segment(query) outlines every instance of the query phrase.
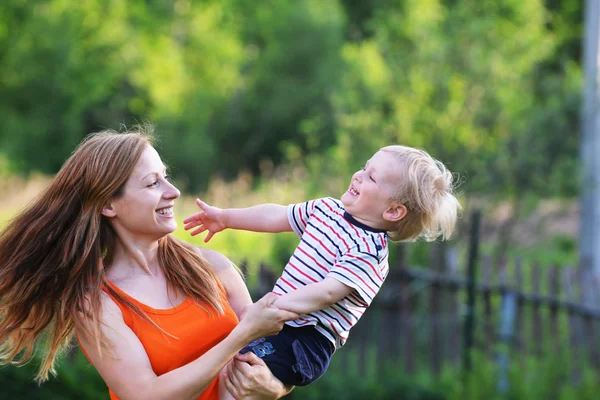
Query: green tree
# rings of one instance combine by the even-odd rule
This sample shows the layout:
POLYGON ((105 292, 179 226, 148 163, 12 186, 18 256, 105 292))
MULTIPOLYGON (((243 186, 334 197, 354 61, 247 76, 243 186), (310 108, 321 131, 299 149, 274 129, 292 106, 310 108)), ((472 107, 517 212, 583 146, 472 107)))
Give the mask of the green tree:
POLYGON ((26 2, 15 0, 7 0, 0 5, 0 112, 3 122, 3 128, 0 132, 0 147, 15 169, 23 171, 38 170, 49 173, 56 172, 66 157, 85 134, 89 127, 107 119, 112 119, 117 123, 127 123, 131 120, 119 104, 123 101, 123 94, 135 90, 127 82, 120 49, 127 37, 127 29, 123 22, 125 7, 124 3, 112 1, 107 8, 100 2, 87 1, 74 3, 64 0, 26 2))
POLYGON ((343 41, 344 16, 341 9, 333 2, 310 1, 290 2, 275 1, 252 4, 245 2, 232 2, 244 10, 241 33, 247 56, 242 67, 243 83, 215 117, 212 134, 216 139, 221 161, 219 170, 230 176, 243 168, 249 168, 257 172, 261 159, 268 158, 279 164, 283 159, 283 144, 292 143, 307 151, 319 152, 334 144, 334 120, 330 94, 337 88, 339 71, 342 66, 340 52, 343 41))

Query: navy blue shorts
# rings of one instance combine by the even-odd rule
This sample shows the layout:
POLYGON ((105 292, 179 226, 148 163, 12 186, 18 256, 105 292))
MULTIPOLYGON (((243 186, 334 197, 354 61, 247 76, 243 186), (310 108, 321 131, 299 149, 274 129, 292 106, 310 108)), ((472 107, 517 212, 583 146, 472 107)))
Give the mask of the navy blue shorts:
POLYGON ((296 386, 304 386, 313 382, 323 375, 329 366, 331 357, 334 351, 334 345, 323 335, 316 330, 314 326, 293 327, 284 324, 284 328, 276 335, 265 337, 254 341, 239 352, 244 353, 251 351, 264 360, 275 377, 284 383, 296 386))

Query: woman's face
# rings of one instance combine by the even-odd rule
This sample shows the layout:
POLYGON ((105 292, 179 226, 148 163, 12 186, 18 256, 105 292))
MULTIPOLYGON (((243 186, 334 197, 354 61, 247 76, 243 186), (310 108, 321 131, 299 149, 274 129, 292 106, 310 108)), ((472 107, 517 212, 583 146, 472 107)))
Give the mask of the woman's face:
POLYGON ((144 151, 125 185, 123 195, 110 203, 113 215, 104 214, 110 217, 113 225, 120 234, 128 233, 135 238, 147 238, 151 240, 156 240, 175 230, 177 226, 174 216, 173 208, 174 200, 180 196, 180 192, 167 180, 166 169, 157 151, 149 145, 144 151))

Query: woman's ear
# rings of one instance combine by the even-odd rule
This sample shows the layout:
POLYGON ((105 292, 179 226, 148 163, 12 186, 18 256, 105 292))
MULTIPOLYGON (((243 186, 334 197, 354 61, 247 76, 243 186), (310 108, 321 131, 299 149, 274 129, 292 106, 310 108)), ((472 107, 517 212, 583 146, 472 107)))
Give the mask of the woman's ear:
POLYGON ((398 222, 407 215, 407 207, 402 204, 394 203, 384 212, 383 216, 384 220, 391 222, 398 222))
POLYGON ((116 216, 116 212, 113 208, 112 204, 111 203, 107 203, 102 209, 101 214, 109 218, 115 217, 116 216))

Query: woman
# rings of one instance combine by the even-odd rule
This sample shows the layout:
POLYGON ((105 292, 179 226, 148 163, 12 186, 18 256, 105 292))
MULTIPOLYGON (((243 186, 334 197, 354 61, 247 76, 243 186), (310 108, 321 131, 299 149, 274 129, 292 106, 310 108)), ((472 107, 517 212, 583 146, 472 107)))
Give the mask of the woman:
MULTIPOLYGON (((217 374, 235 354, 250 341, 279 331, 285 321, 295 319, 298 315, 272 307, 275 296, 270 294, 253 304, 241 278, 228 260, 218 253, 194 247, 170 235, 176 228, 172 205, 181 193, 168 181, 165 168, 148 135, 141 132, 118 133, 109 131, 89 136, 66 162, 43 194, 15 218, 0 235, 0 363, 14 362, 20 353, 24 362, 31 357, 35 345, 42 349, 42 362, 37 379, 43 382, 53 370, 55 359, 70 343, 75 332, 82 348, 107 384, 112 399, 218 399, 217 374)), ((245 359, 260 369, 255 375, 251 366, 236 362, 237 370, 230 368, 230 379, 222 380, 239 396, 264 394, 264 398, 278 398, 288 391, 255 360, 245 359), (249 383, 244 381, 244 372, 260 377, 249 383)))

